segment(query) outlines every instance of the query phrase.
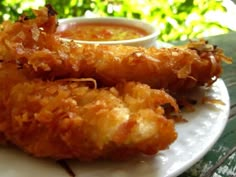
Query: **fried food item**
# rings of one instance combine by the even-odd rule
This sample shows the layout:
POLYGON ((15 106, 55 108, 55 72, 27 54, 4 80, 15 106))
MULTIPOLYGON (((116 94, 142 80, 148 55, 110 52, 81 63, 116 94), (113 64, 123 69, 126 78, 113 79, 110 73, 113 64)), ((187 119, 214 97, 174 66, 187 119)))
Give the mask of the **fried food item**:
POLYGON ((59 81, 48 82, 39 80, 33 80, 16 84, 10 91, 7 102, 4 104, 6 111, 4 128, 2 128, 7 140, 16 145, 25 151, 38 157, 50 157, 56 159, 65 159, 76 158, 82 160, 92 160, 100 158, 111 159, 126 159, 137 154, 142 153, 151 155, 156 153, 160 150, 166 149, 177 137, 173 120, 166 119, 164 105, 170 105, 178 112, 178 107, 174 99, 162 90, 151 89, 148 85, 132 82, 119 84, 115 87, 98 89, 93 89, 81 84, 81 82, 72 82, 63 80, 59 81))
POLYGON ((47 7, 34 12, 38 18, 31 20, 24 16, 14 23, 8 22, 3 22, 0 34, 0 127, 0 141, 12 143, 28 153, 38 157, 48 157, 56 159, 68 159, 72 158, 89 161, 100 158, 109 159, 126 159, 141 153, 152 155, 168 147, 177 137, 173 120, 169 119, 166 107, 172 107, 175 112, 179 114, 179 108, 174 99, 163 90, 152 89, 147 85, 136 82, 117 82, 115 87, 96 88, 96 81, 88 76, 99 76, 96 72, 97 63, 95 61, 97 57, 90 59, 85 56, 83 50, 93 51, 94 46, 80 47, 74 43, 62 43, 54 34, 56 24, 54 12, 47 7), (64 61, 66 54, 68 58, 65 64, 64 61), (76 54, 83 54, 81 59, 76 54), (88 87, 92 84, 94 88, 88 87), (74 76, 79 78, 70 78, 74 76))
MULTIPOLYGON (((26 47, 35 47, 31 45, 33 45, 33 41, 37 41, 39 39, 40 33, 47 33, 47 37, 48 37, 55 32, 57 25, 57 20, 56 13, 50 5, 46 5, 46 6, 39 10, 32 10, 35 15, 38 17, 31 20, 26 16, 24 15, 18 18, 20 19, 14 23, 10 21, 5 21, 1 24, 0 25, 0 45, 1 43, 0 50, 0 61, 5 60, 11 60, 15 58, 14 51, 13 53, 9 52, 13 49, 19 50, 16 52, 20 52, 20 47, 21 45, 26 47), (33 35, 30 38, 29 37, 28 39, 29 35, 33 35)), ((41 42, 47 42, 47 40, 43 39, 45 40, 41 42)))
POLYGON ((221 61, 232 62, 224 55, 222 50, 209 44, 203 40, 192 42, 184 46, 158 49, 126 46, 80 45, 74 42, 63 42, 55 33, 57 23, 55 11, 49 6, 34 11, 36 18, 32 19, 22 16, 16 23, 5 22, 1 25, 0 36, 0 138, 10 142, 27 152, 38 157, 50 157, 56 159, 65 159, 76 158, 82 160, 92 160, 100 158, 111 159, 125 159, 140 153, 154 155, 160 150, 166 149, 177 137, 173 120, 167 119, 169 115, 165 108, 172 107, 175 112, 179 114, 179 108, 174 99, 164 91, 167 90, 176 95, 180 92, 204 85, 211 85, 222 73, 221 61), (82 84, 86 81, 91 81, 95 88, 91 88, 86 84, 82 84), (163 90, 155 90, 150 88, 163 88, 163 90), (94 85, 98 82, 99 88, 94 85))
POLYGON ((3 128, 5 127, 5 120, 6 114, 4 105, 7 101, 8 95, 9 97, 9 92, 13 86, 14 86, 18 83, 23 82, 27 80, 27 78, 22 72, 18 70, 18 66, 16 64, 8 63, 0 63, 0 144, 6 143, 5 140, 3 132, 3 128))
POLYGON ((3 24, 3 30, 0 34, 0 42, 2 50, 1 54, 1 58, 5 60, 13 59, 29 70, 28 72, 37 77, 49 79, 73 77, 80 78, 95 78, 100 86, 113 86, 117 83, 123 81, 135 81, 144 83, 149 85, 153 88, 163 88, 172 92, 176 92, 185 91, 200 86, 205 85, 209 86, 221 75, 222 69, 221 64, 222 60, 231 62, 231 59, 226 57, 221 49, 209 44, 203 40, 191 42, 184 46, 158 49, 153 47, 148 49, 140 47, 123 46, 87 45, 79 45, 74 42, 64 42, 53 33, 56 29, 55 13, 50 14, 48 8, 45 7, 36 11, 36 19, 23 20, 19 22, 3 24))

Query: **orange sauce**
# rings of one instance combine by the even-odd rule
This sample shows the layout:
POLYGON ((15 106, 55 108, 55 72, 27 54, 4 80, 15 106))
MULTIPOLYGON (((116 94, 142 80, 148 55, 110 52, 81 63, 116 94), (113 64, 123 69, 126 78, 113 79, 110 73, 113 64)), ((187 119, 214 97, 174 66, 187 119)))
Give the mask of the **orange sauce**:
POLYGON ((73 23, 69 24, 60 24, 57 30, 57 34, 61 37, 78 40, 91 41, 115 41, 133 39, 145 36, 149 33, 141 29, 133 27, 127 25, 113 24, 107 24, 85 23, 81 24, 77 23, 73 23))

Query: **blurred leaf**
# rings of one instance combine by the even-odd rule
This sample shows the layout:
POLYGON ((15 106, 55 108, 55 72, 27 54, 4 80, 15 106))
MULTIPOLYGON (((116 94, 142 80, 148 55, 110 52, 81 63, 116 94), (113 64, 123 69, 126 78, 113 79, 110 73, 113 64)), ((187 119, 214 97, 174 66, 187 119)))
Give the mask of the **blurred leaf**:
MULTIPOLYGON (((89 11, 101 16, 116 16, 140 19, 147 21, 155 25, 160 33, 158 39, 166 42, 176 40, 191 38, 203 37, 207 33, 212 33, 215 31, 227 32, 230 28, 214 21, 206 22, 205 14, 210 11, 214 11, 226 13, 227 9, 222 4, 222 0, 215 1, 201 0, 174 0, 170 1, 162 0, 130 1, 124 0, 72 0, 68 1, 58 0, 41 0, 45 4, 50 3, 58 13, 58 18, 65 18, 78 16, 82 16, 89 11)), ((29 14, 32 14, 27 4, 35 4, 40 1, 28 0, 0 0, 0 22, 4 20, 4 17, 10 16, 10 20, 16 20, 20 14, 20 10, 22 9, 29 14)))

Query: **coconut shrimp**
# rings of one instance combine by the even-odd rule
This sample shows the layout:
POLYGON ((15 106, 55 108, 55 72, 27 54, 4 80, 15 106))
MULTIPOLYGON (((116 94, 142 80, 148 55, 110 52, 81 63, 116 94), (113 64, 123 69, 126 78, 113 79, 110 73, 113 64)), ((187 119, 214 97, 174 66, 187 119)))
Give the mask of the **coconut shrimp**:
POLYGON ((221 49, 209 44, 205 40, 195 41, 191 41, 184 46, 179 47, 161 48, 148 48, 125 46, 120 45, 118 46, 112 45, 108 46, 102 45, 80 45, 74 42, 65 42, 55 34, 57 22, 55 19, 57 14, 48 6, 35 11, 36 19, 26 19, 13 23, 7 22, 3 24, 3 29, 0 34, 0 41, 1 45, 0 50, 1 55, 0 59, 5 60, 15 60, 15 62, 28 69, 29 74, 49 80, 59 79, 68 77, 83 78, 95 78, 100 86, 112 86, 122 81, 132 81, 141 82, 149 85, 153 88, 163 88, 172 92, 178 92, 188 90, 196 87, 205 85, 209 86, 221 75, 222 71, 221 62, 223 60, 230 63, 231 59, 226 57, 221 49))
POLYGON ((75 57, 82 48, 74 43, 63 43, 54 35, 55 25, 55 15, 53 10, 49 10, 50 6, 35 12, 37 18, 33 20, 22 17, 16 23, 4 22, 0 35, 0 120, 0 142, 8 142, 37 157, 47 157, 55 159, 76 159, 88 161, 102 158, 107 159, 124 159, 141 154, 153 155, 159 151, 168 148, 170 144, 174 142, 177 137, 173 120, 169 119, 169 114, 166 108, 171 107, 174 112, 178 114, 179 110, 176 100, 163 90, 151 89, 148 85, 138 82, 130 82, 123 80, 112 87, 97 88, 97 81, 89 76, 96 76, 95 66, 99 64, 95 62, 95 58, 89 59, 75 57), (61 62, 67 54, 69 56, 67 64, 61 62), (56 58, 58 63, 51 69, 56 58), (30 52, 35 60, 29 58, 30 52), (38 64, 34 63, 37 59, 38 64), (57 47, 61 48, 60 52, 57 47))
POLYGON ((1 130, 6 138, 6 140, 27 152, 37 157, 49 157, 55 159, 70 159, 70 158, 88 161, 98 159, 114 159, 123 160, 141 153, 151 155, 155 154, 160 150, 166 149, 177 137, 173 120, 166 118, 165 105, 171 105, 176 112, 179 112, 178 107, 174 99, 162 90, 155 90, 144 84, 131 82, 119 84, 115 87, 98 89, 94 88, 90 88, 80 82, 64 80, 56 81, 44 81, 36 79, 36 80, 21 82, 13 86, 9 92, 7 100, 4 104, 5 114, 1 121, 1 130))
POLYGON ((5 119, 6 115, 5 106, 4 106, 7 101, 9 94, 9 92, 13 86, 14 86, 18 83, 20 83, 26 81, 27 81, 27 77, 22 72, 17 69, 19 69, 17 65, 16 64, 6 63, 7 64, 0 63, 0 144, 4 143, 5 144, 6 142, 5 137, 2 131, 3 131, 3 127, 5 127, 5 123, 6 123, 5 119))

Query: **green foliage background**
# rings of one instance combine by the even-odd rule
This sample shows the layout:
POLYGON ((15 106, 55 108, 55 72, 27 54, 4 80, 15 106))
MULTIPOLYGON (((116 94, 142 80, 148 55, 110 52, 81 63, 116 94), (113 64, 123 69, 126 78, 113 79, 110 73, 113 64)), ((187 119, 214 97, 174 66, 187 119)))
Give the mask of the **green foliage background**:
MULTIPOLYGON (((209 11, 218 11, 226 13, 226 9, 222 6, 222 0, 175 0, 103 0, 72 0, 68 1, 62 0, 39 0, 40 4, 52 4, 55 9, 58 13, 59 18, 64 18, 78 16, 83 16, 87 11, 92 12, 100 16, 116 16, 141 19, 147 21, 155 25, 159 31, 159 35, 158 39, 165 42, 176 40, 181 40, 204 37, 204 33, 208 32, 209 35, 212 31, 216 31, 224 33, 229 31, 229 28, 215 21, 207 21, 205 14, 209 11)), ((11 20, 16 20, 21 12, 23 10, 30 14, 29 6, 25 6, 25 4, 34 4, 38 1, 28 0, 0 0, 0 22, 4 20, 4 14, 8 14, 11 20)))

